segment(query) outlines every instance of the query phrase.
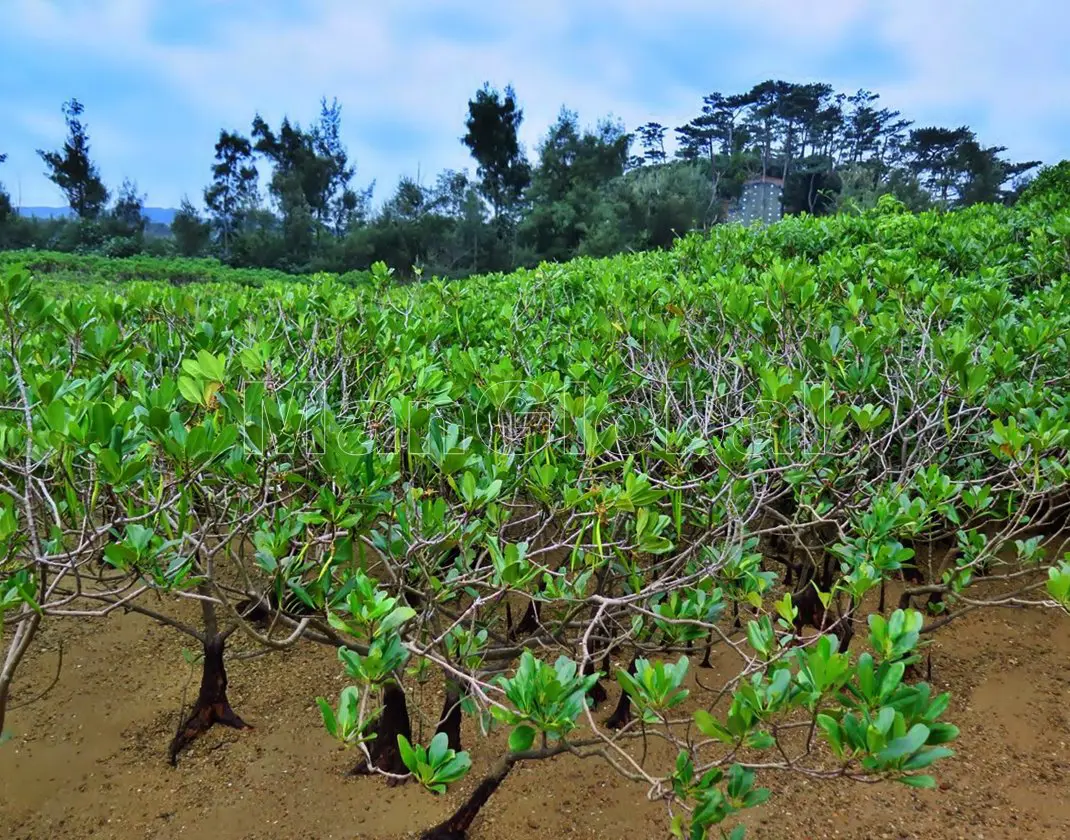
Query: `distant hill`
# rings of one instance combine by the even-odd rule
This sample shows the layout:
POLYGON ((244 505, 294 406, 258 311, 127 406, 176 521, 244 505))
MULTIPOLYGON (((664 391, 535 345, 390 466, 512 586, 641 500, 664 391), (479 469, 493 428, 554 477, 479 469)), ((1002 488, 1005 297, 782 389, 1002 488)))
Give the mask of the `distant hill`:
MULTIPOLYGON (((69 217, 72 211, 68 208, 46 207, 19 207, 19 212, 22 216, 48 219, 69 217)), ((174 208, 144 207, 144 214, 150 222, 169 226, 178 211, 174 208)))

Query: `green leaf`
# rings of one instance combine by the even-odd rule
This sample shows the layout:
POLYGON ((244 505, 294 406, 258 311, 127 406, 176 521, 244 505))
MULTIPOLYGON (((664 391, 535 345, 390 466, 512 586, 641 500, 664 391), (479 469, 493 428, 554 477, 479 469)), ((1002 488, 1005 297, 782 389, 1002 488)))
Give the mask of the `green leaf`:
POLYGON ((513 752, 524 752, 530 749, 534 742, 536 731, 533 727, 523 724, 514 729, 509 737, 509 749, 513 752))
POLYGON ((959 728, 953 724, 941 723, 935 723, 930 726, 930 733, 926 743, 929 747, 951 742, 959 736, 959 728))
POLYGON ((749 644, 756 652, 764 657, 768 657, 770 651, 769 650, 766 637, 760 624, 755 621, 750 621, 747 625, 746 631, 749 644))
POLYGON ((317 697, 316 701, 321 713, 326 731, 333 737, 337 738, 339 734, 338 731, 337 719, 333 709, 324 697, 317 697))
POLYGON ((767 732, 753 732, 746 740, 746 746, 751 749, 760 750, 766 750, 772 748, 775 744, 775 740, 771 734, 767 732))
POLYGON ((448 735, 444 732, 438 732, 433 737, 428 750, 428 763, 434 768, 438 767, 447 756, 448 746, 448 735))
POLYGON ((696 725, 701 732, 707 736, 728 744, 734 743, 735 739, 729 731, 707 711, 703 710, 697 710, 693 717, 696 725))
POLYGON ((197 362, 207 379, 222 382, 224 378, 225 362, 225 357, 221 354, 218 358, 206 350, 200 350, 197 355, 197 362))
POLYGON ((180 393, 190 402, 198 405, 202 405, 202 390, 194 380, 187 376, 183 376, 179 378, 178 384, 180 393))
POLYGON ((828 715, 823 713, 817 715, 816 721, 818 725, 826 734, 833 749, 837 756, 843 756, 843 747, 840 724, 835 719, 828 715))
POLYGON ((912 756, 902 765, 902 769, 906 771, 913 771, 923 769, 929 766, 936 761, 945 758, 954 756, 954 751, 950 749, 941 747, 936 748, 932 748, 919 752, 912 756))
POLYGON ((384 636, 388 634, 396 628, 408 621, 416 615, 415 609, 407 606, 398 606, 390 614, 379 623, 376 634, 378 636, 384 636))
POLYGON ((399 733, 397 736, 397 741, 400 755, 404 764, 409 771, 415 774, 419 769, 419 765, 416 754, 410 742, 404 735, 399 733))
POLYGON ((883 764, 890 763, 904 756, 912 754, 925 745, 930 733, 929 727, 919 723, 914 725, 905 736, 896 739, 889 743, 887 747, 878 753, 876 757, 879 762, 883 764))
POLYGON ((436 771, 436 778, 446 783, 451 783, 458 780, 464 776, 471 767, 471 761, 468 752, 459 752, 436 771))

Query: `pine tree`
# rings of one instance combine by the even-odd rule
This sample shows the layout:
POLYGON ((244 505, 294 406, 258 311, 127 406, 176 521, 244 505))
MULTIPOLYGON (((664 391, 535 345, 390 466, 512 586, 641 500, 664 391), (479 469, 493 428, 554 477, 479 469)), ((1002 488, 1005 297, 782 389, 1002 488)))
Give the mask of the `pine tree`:
POLYGON ((48 168, 46 174, 64 193, 72 210, 80 219, 96 219, 106 206, 109 195, 89 155, 90 149, 87 129, 81 120, 84 108, 76 98, 63 104, 63 112, 69 135, 61 151, 36 150, 48 168))

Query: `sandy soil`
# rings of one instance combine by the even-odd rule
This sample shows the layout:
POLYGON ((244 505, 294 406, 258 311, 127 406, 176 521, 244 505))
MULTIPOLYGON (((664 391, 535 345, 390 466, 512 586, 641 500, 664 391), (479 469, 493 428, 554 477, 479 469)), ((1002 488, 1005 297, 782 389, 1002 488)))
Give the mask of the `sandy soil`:
MULTIPOLYGON (((477 739, 472 721, 465 721, 464 737, 475 766, 472 776, 444 797, 436 797, 412 785, 388 789, 380 778, 346 778, 355 756, 335 748, 321 726, 314 696, 335 696, 344 682, 333 651, 310 644, 260 658, 240 659, 241 643, 235 644, 228 666, 233 707, 256 728, 242 733, 216 727, 170 769, 165 758, 181 699, 195 696, 198 677, 182 659, 183 637, 135 616, 115 616, 98 622, 54 623, 40 638, 15 687, 15 704, 34 700, 54 679, 61 636, 64 666, 52 691, 8 715, 14 739, 0 748, 0 836, 17 840, 64 838, 265 840, 279 838, 404 838, 439 821, 455 808, 502 749, 502 738, 477 739)), ((749 836, 771 840, 811 838, 986 838, 1070 838, 1070 620, 1055 614, 1000 609, 971 615, 941 631, 933 648, 934 684, 955 694, 947 718, 962 727, 956 757, 939 765, 940 790, 920 792, 902 786, 812 782, 793 777, 763 777, 775 794, 769 804, 748 815, 749 836)), ((667 838, 665 806, 644 801, 644 789, 622 779, 598 761, 563 757, 515 770, 473 828, 473 840, 514 840, 518 838, 667 838)), ((436 679, 422 705, 437 712, 441 702, 436 679)), ((715 674, 698 672, 703 683, 715 674)))

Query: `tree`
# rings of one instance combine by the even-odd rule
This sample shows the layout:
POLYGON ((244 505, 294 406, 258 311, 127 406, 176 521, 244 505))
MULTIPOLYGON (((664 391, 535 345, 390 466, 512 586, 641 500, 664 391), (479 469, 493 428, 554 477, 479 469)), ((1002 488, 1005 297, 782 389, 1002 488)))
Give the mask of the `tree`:
POLYGON ((135 183, 128 179, 124 179, 109 215, 116 235, 133 238, 139 238, 143 236, 148 221, 144 214, 144 206, 145 196, 139 194, 135 183))
POLYGON ((709 203, 701 217, 702 225, 720 214, 714 210, 718 199, 737 198, 753 164, 753 156, 743 150, 751 136, 749 130, 736 124, 742 110, 753 104, 749 95, 725 96, 717 91, 704 97, 701 113, 685 125, 676 129, 679 147, 676 155, 686 161, 703 167, 710 182, 709 203))
POLYGON ((89 155, 90 149, 87 128, 82 122, 83 106, 76 98, 63 104, 62 110, 68 131, 68 136, 61 151, 46 151, 38 149, 37 153, 49 169, 45 175, 63 191, 72 210, 80 219, 93 219, 100 215, 108 200, 108 193, 89 155))
POLYGON ((321 113, 313 134, 314 147, 318 156, 326 162, 323 208, 319 217, 321 223, 332 226, 336 236, 342 236, 349 225, 363 220, 367 212, 367 206, 370 199, 370 191, 358 192, 349 187, 356 170, 349 162, 348 153, 341 139, 341 107, 335 98, 329 106, 324 97, 321 101, 321 113))
POLYGON ((177 249, 180 254, 187 257, 200 256, 205 252, 211 240, 211 224, 201 218, 200 214, 187 197, 183 197, 180 207, 172 220, 171 231, 175 239, 177 249))
POLYGON ((331 232, 336 236, 343 235, 347 227, 364 219, 371 192, 358 192, 349 187, 354 173, 341 138, 341 108, 336 99, 330 104, 323 98, 318 122, 307 130, 284 117, 277 133, 257 114, 251 127, 255 151, 268 159, 273 167, 269 190, 281 215, 285 251, 292 266, 306 265, 324 233, 331 232))
POLYGON ((665 147, 665 138, 667 131, 666 127, 656 122, 648 122, 637 129, 641 147, 643 151, 642 161, 648 164, 657 165, 665 162, 667 158, 665 147))
POLYGON ((594 130, 580 131, 577 113, 562 107, 557 121, 550 129, 539 149, 539 162, 533 176, 529 196, 531 207, 522 224, 522 238, 539 260, 567 260, 581 252, 583 241, 592 227, 596 208, 603 199, 606 186, 624 173, 629 153, 630 137, 619 122, 603 119, 594 130))
POLYGON ((874 180, 873 166, 864 163, 847 163, 838 170, 842 187, 835 198, 837 211, 876 209, 882 196, 888 195, 893 197, 911 212, 921 212, 932 208, 932 197, 922 186, 915 175, 906 168, 894 168, 878 181, 874 180))
POLYGON ((313 248, 318 228, 315 220, 324 218, 328 211, 328 194, 332 163, 316 153, 314 136, 284 117, 277 135, 259 115, 255 116, 252 128, 252 137, 255 141, 254 150, 267 158, 272 163, 272 174, 268 188, 281 215, 285 252, 290 260, 298 264, 307 262, 313 248))
POLYGON ((1002 203, 1011 199, 1014 190, 1004 190, 1007 181, 1018 178, 1041 164, 1041 160, 1013 163, 1000 156, 1007 148, 1002 146, 984 147, 974 140, 969 140, 961 144, 957 152, 959 165, 963 172, 964 180, 961 186, 960 205, 967 206, 981 202, 992 203, 1002 203))
POLYGON ((833 169, 829 160, 821 156, 815 156, 801 159, 784 184, 782 202, 785 212, 792 213, 808 212, 812 215, 823 215, 833 211, 837 205, 837 197, 842 189, 842 179, 833 169))
MULTIPOLYGON (((2 182, 0 182, 0 224, 3 224, 12 215, 13 211, 9 195, 6 191, 2 182)), ((0 153, 0 164, 4 163, 7 158, 6 153, 0 153)))
POLYGON ((753 87, 746 95, 749 108, 746 122, 756 141, 761 164, 761 173, 763 177, 768 174, 779 127, 779 95, 783 82, 768 80, 753 87))
POLYGON ((518 106, 514 90, 508 85, 502 95, 486 83, 468 103, 469 114, 466 123, 466 133, 461 141, 469 150, 476 161, 482 194, 490 205, 496 219, 510 217, 524 190, 531 181, 531 168, 519 144, 518 131, 523 119, 523 112, 518 106))
MULTIPOLYGON (((170 627, 201 652, 201 686, 171 745, 172 762, 210 725, 245 726, 227 697, 226 641, 238 633, 251 654, 306 642, 334 646, 347 677, 335 703, 317 699, 327 733, 361 755, 357 768, 442 792, 473 768, 461 746, 462 704, 467 737, 500 733, 474 753, 484 776, 455 815, 424 837, 459 840, 516 763, 589 756, 659 792, 679 837, 739 837, 738 812, 766 800, 756 782, 787 777, 929 787, 958 730, 944 719, 951 698, 924 679, 924 640, 986 605, 1070 611, 1070 558, 1060 558, 1068 508, 1064 395, 1067 327, 1061 217, 999 208, 913 219, 892 201, 862 219, 800 220, 757 236, 733 226, 682 242, 677 251, 398 290, 381 264, 349 287, 330 276, 289 288, 195 285, 175 296, 117 284, 61 287, 11 271, 0 284, 8 410, 0 413, 5 483, 0 503, 0 734, 12 683, 34 640, 122 611, 170 627), (443 714, 425 721, 428 675, 445 684, 443 714), (878 598, 888 583, 904 601, 891 611, 878 598), (618 707, 607 720, 600 707, 611 691, 618 707)), ((245 685, 269 698, 282 687, 265 670, 301 668, 305 657, 267 657, 245 685)), ((616 177, 608 187, 677 173, 709 187, 701 167, 677 162, 616 177)), ((404 185, 391 212, 418 222, 433 215, 421 186, 404 185)), ((211 773, 228 758, 207 748, 199 761, 211 773)), ((112 680, 111 692, 152 689, 112 680)))
POLYGON ((964 172, 965 160, 959 149, 965 143, 975 143, 975 135, 966 125, 953 129, 931 126, 911 130, 906 148, 912 170, 932 192, 938 196, 942 204, 947 206, 952 195, 958 188, 964 172))
POLYGON ((911 168, 946 207, 954 203, 963 206, 983 202, 997 203, 1007 200, 1010 194, 1002 188, 1006 182, 1040 165, 1039 161, 1012 163, 1000 157, 1007 148, 1000 146, 985 147, 978 142, 973 131, 966 126, 955 128, 925 127, 911 131, 906 148, 911 168))
POLYGON ((427 263, 429 251, 436 233, 441 234, 441 229, 433 232, 436 219, 429 219, 433 223, 425 230, 424 223, 428 216, 430 197, 427 191, 411 177, 403 176, 399 181, 394 194, 384 205, 373 225, 374 256, 407 275, 413 269, 423 269, 427 263))
POLYGON ((718 132, 712 116, 704 113, 676 129, 678 146, 678 156, 685 160, 694 162, 706 158, 712 162, 716 154, 718 132))
POLYGON ((229 255, 234 234, 238 231, 245 215, 258 204, 258 172, 253 160, 253 149, 249 140, 237 133, 222 130, 215 146, 215 163, 212 167, 213 182, 204 191, 205 204, 213 215, 214 224, 220 236, 224 254, 229 255))
POLYGON ((1018 200, 1022 202, 1048 206, 1054 209, 1063 209, 1070 205, 1070 160, 1064 160, 1054 165, 1044 167, 1032 179, 1027 182, 1021 190, 1018 200))
POLYGON ((144 234, 148 221, 143 212, 145 197, 138 192, 136 184, 125 178, 112 206, 98 223, 77 226, 82 246, 88 243, 101 250, 108 256, 129 257, 138 253, 144 248, 144 234))
POLYGON ((477 186, 469 177, 466 171, 446 170, 437 176, 435 186, 424 193, 428 215, 440 219, 431 226, 436 237, 429 247, 428 260, 436 273, 452 275, 475 273, 483 263, 485 248, 493 239, 486 227, 486 211, 477 186))
POLYGON ((861 89, 844 100, 851 106, 842 116, 841 163, 859 165, 853 169, 850 180, 860 188, 878 191, 882 180, 889 176, 889 169, 900 163, 906 138, 906 131, 912 122, 901 118, 899 111, 875 107, 880 95, 861 89), (871 182, 868 188, 856 180, 864 173, 868 173, 871 182))
POLYGON ((1011 183, 1010 188, 1003 187, 1000 192, 1000 197, 1004 203, 1013 204, 1017 201, 1023 190, 1029 185, 1033 170, 1044 165, 1040 160, 1033 160, 1013 163, 1003 162, 1004 179, 1004 186, 1009 179, 1011 183))
POLYGON ((679 237, 691 231, 707 227, 709 210, 715 204, 709 178, 702 168, 683 161, 672 161, 657 167, 645 167, 631 170, 613 181, 600 191, 599 200, 592 211, 581 247, 581 253, 602 256, 627 250, 642 250, 668 248, 679 237))

